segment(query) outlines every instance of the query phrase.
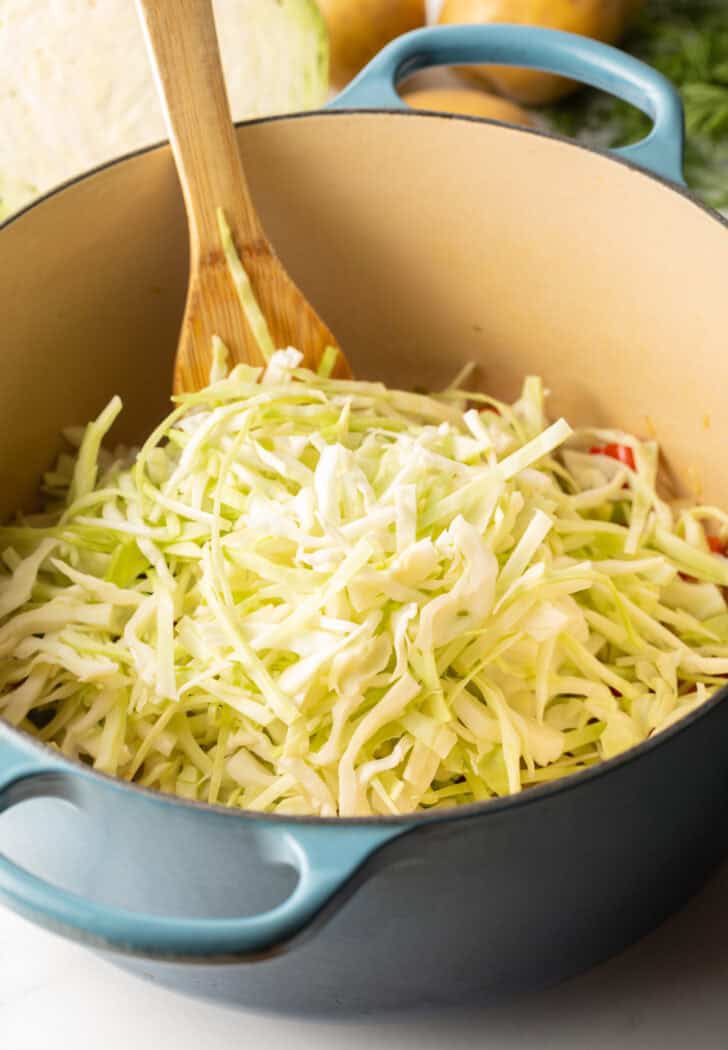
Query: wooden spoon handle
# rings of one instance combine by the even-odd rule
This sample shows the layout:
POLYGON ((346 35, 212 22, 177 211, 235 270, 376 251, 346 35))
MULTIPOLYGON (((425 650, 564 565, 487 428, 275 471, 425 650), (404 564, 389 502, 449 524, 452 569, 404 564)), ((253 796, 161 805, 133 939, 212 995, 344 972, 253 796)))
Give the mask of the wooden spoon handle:
POLYGON ((235 136, 222 68, 211 0, 137 0, 153 67, 165 110, 167 124, 184 195, 190 225, 193 272, 197 258, 219 251, 219 239, 215 208, 223 208, 235 232, 237 244, 254 243, 263 236, 244 173, 235 136))

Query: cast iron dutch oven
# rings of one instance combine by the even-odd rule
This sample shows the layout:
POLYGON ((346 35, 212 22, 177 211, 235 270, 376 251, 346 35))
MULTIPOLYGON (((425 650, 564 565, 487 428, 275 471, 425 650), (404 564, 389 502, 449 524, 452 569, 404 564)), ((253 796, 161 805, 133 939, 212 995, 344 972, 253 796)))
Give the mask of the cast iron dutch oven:
MULTIPOLYGON (((675 478, 727 507, 728 235, 721 217, 703 208, 681 185, 682 117, 676 93, 659 75, 617 50, 577 37, 524 27, 490 26, 416 31, 390 45, 335 103, 334 111, 251 122, 239 127, 240 148, 265 225, 291 273, 338 335, 358 375, 435 389, 469 360, 480 364, 484 387, 499 397, 513 399, 525 373, 542 374, 553 392, 552 411, 570 419, 657 434, 675 478), (574 77, 621 96, 655 118, 650 138, 616 156, 502 124, 402 111, 396 80, 427 65, 486 61, 535 67, 574 77)), ((472 1001, 556 982, 613 954, 652 928, 686 900, 724 855, 728 841, 728 706, 719 695, 679 725, 602 767, 509 799, 399 819, 320 820, 262 816, 167 797, 94 773, 0 721, 0 898, 17 911, 163 983, 219 1000, 288 1012, 357 1011, 472 1001)), ((0 509, 8 512, 27 502, 57 451, 61 427, 92 418, 115 392, 126 402, 121 440, 139 440, 165 411, 186 280, 186 228, 170 150, 162 145, 112 164, 64 187, 5 224, 0 233, 1 354, 0 509)))

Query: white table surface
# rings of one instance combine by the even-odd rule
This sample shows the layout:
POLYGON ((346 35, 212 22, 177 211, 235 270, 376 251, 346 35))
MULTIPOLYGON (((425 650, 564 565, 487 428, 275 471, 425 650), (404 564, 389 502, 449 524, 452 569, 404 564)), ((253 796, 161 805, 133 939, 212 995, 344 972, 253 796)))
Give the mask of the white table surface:
POLYGON ((188 999, 126 975, 79 947, 44 932, 0 908, 0 1049, 11 1050, 226 1050, 248 1047, 258 1050, 390 1050, 459 1050, 466 1047, 486 1050, 725 1050, 728 1046, 728 871, 726 867, 686 909, 624 955, 557 989, 483 1011, 341 1024, 279 1019, 226 1009, 188 999))

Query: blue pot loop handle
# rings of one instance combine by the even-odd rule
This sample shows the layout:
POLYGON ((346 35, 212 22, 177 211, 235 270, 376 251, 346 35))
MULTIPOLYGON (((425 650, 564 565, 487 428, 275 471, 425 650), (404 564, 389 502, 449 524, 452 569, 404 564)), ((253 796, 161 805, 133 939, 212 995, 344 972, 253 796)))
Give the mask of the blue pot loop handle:
POLYGON ((414 72, 433 66, 491 64, 531 68, 561 75, 604 91, 634 105, 653 119, 654 127, 645 140, 612 153, 672 182, 683 185, 684 119, 682 103, 678 92, 669 80, 646 64, 618 49, 579 35, 521 25, 491 24, 487 25, 454 25, 417 30, 393 40, 329 106, 334 109, 408 109, 396 90, 397 83, 414 72))
MULTIPOLYGON (((293 865, 299 876, 294 892, 282 903, 265 913, 248 917, 212 918, 178 918, 133 912, 88 899, 53 884, 15 864, 0 851, 0 901, 39 924, 97 948, 157 958, 182 959, 234 957, 242 961, 273 955, 336 910, 348 898, 347 890, 358 871, 383 845, 407 831, 407 825, 377 824, 295 823, 262 819, 258 828, 267 855, 293 865)), ((52 755, 41 756, 36 747, 27 748, 0 723, 0 812, 32 797, 61 797, 75 803, 78 780, 93 774, 52 755)), ((140 799, 140 820, 145 817, 141 803, 149 798, 140 799)), ((152 804, 170 804, 161 798, 152 804)), ((236 834, 233 820, 229 834, 236 834)))

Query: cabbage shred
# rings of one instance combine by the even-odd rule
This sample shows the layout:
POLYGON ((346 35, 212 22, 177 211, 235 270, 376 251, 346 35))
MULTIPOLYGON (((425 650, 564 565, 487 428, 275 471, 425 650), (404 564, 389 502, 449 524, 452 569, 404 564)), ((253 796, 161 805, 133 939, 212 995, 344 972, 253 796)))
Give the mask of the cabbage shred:
POLYGON ((275 352, 264 372, 244 365, 225 370, 219 345, 209 387, 178 398, 176 408, 139 451, 106 451, 101 445, 121 406, 115 398, 45 479, 47 510, 0 529, 0 716, 98 770, 187 798, 258 811, 322 816, 396 814, 492 799, 586 769, 647 739, 704 703, 728 676, 728 559, 710 551, 705 525, 728 536, 728 516, 712 508, 669 505, 656 494, 658 447, 621 432, 571 429, 546 418, 542 383, 530 377, 514 406, 453 388, 433 397, 309 373, 295 350, 275 352), (636 469, 589 449, 612 443, 631 448, 636 469))

